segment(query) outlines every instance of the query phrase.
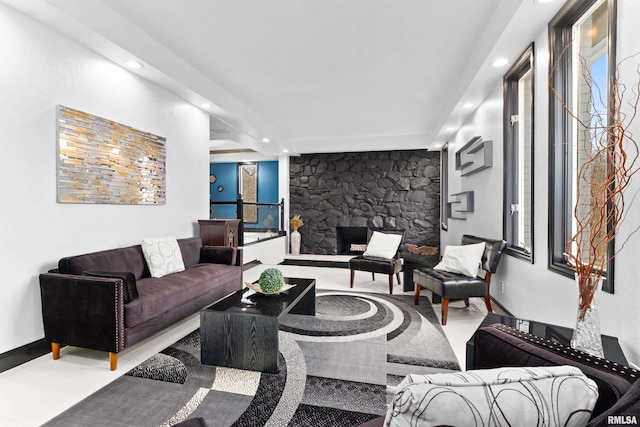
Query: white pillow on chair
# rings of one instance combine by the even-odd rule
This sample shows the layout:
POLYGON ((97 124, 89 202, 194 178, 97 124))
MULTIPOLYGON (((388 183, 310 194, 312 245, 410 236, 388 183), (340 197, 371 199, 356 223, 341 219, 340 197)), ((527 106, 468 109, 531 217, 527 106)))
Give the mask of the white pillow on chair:
POLYGON ((399 246, 402 240, 402 235, 400 234, 383 233, 374 231, 365 251, 363 256, 376 257, 387 259, 391 259, 396 255, 399 246))
POLYGON ((442 260, 432 269, 462 274, 469 277, 476 277, 481 266, 482 257, 485 249, 485 242, 458 246, 446 246, 442 260))
POLYGON ((598 397, 597 384, 574 366, 550 366, 546 367, 513 367, 429 375, 409 375, 399 384, 387 413, 384 425, 390 427, 403 427, 429 425, 450 425, 454 426, 491 425, 533 426, 538 425, 584 426, 588 422, 598 397))

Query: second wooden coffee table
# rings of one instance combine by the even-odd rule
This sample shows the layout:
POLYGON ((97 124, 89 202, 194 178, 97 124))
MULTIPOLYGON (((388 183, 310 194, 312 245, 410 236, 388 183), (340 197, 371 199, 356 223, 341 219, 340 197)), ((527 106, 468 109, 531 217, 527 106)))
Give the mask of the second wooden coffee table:
POLYGON ((247 288, 236 292, 203 309, 200 313, 201 363, 205 364, 271 373, 278 373, 278 337, 279 319, 287 313, 309 315, 315 315, 315 279, 285 278, 285 283, 297 285, 279 295, 265 295, 253 292, 247 288))

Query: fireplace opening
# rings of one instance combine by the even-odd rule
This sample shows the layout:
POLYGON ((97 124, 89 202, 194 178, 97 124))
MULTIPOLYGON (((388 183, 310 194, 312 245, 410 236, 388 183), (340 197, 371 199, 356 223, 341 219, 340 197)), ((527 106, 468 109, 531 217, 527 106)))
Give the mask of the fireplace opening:
POLYGON ((360 255, 366 250, 368 233, 368 227, 336 227, 336 243, 337 241, 336 253, 340 255, 360 255))

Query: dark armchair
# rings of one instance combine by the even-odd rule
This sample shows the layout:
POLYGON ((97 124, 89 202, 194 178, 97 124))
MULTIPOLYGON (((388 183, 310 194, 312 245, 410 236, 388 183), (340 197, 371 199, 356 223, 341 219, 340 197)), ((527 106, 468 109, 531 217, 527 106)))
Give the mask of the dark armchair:
MULTIPOLYGON (((400 273, 402 270, 402 261, 398 254, 404 247, 405 241, 405 230, 383 230, 373 231, 369 230, 367 251, 363 254, 349 260, 350 276, 350 287, 353 288, 355 274, 355 270, 372 272, 372 280, 375 280, 375 273, 385 274, 388 275, 389 293, 393 294, 393 277, 395 274, 400 285, 400 273), (377 232, 385 235, 392 234, 401 236, 399 243, 390 241, 390 245, 386 248, 388 253, 392 254, 392 257, 370 256, 371 251, 370 247, 373 241, 374 235, 377 232)), ((381 239, 382 242, 388 239, 381 239)))
POLYGON ((491 275, 496 272, 502 254, 506 247, 506 241, 487 239, 463 234, 462 245, 474 244, 484 242, 485 247, 481 262, 484 278, 478 277, 470 277, 463 274, 427 268, 414 270, 413 279, 415 286, 415 293, 414 304, 419 305, 420 291, 423 288, 430 290, 433 296, 433 302, 436 303, 442 300, 442 325, 446 325, 449 301, 453 299, 464 299, 467 306, 469 306, 469 297, 483 297, 488 311, 492 312, 490 296, 490 287, 491 275))

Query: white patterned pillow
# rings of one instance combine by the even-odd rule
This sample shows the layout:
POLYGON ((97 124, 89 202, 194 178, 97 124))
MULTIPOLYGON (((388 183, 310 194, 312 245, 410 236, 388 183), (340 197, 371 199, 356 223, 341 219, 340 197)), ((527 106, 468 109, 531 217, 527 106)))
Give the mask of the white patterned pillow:
POLYGON ((385 426, 400 427, 422 425, 451 425, 456 426, 479 425, 538 425, 583 426, 588 422, 598 397, 598 391, 596 383, 584 375, 578 368, 570 366, 554 366, 550 367, 514 367, 429 375, 409 375, 399 384, 385 419, 385 426))
POLYGON ((183 260, 180 248, 175 237, 164 237, 160 238, 152 238, 144 239, 141 244, 143 253, 152 277, 157 278, 162 277, 168 274, 179 272, 185 269, 183 260))

